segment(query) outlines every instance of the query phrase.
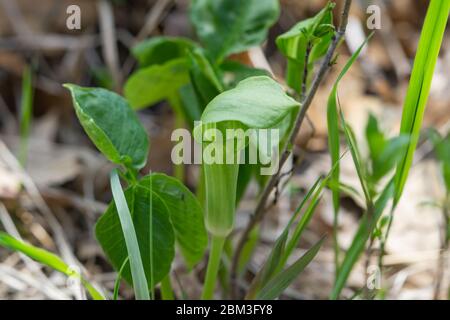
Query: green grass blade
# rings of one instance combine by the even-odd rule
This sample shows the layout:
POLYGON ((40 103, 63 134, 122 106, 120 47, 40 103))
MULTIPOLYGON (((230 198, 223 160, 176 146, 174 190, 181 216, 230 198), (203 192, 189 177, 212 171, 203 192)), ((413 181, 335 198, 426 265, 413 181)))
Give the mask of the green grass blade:
POLYGON ((331 163, 333 168, 330 178, 330 188, 332 192, 332 197, 334 214, 333 229, 334 235, 333 233, 335 252, 336 276, 338 272, 339 256, 339 248, 337 232, 338 222, 338 215, 340 207, 340 190, 339 186, 340 174, 340 140, 338 104, 338 91, 339 83, 359 56, 362 50, 372 36, 372 33, 351 57, 348 61, 339 75, 333 87, 327 102, 327 116, 328 138, 328 144, 331 157, 331 163))
POLYGON ((45 250, 31 245, 17 239, 3 232, 0 232, 0 245, 11 250, 23 253, 32 259, 40 263, 66 275, 66 276, 70 277, 74 276, 80 279, 83 285, 89 293, 93 299, 98 300, 105 300, 104 296, 79 274, 67 265, 61 258, 54 254, 45 250))
POLYGON ((119 291, 122 278, 122 274, 125 268, 125 267, 129 261, 129 258, 126 258, 121 267, 118 273, 117 277, 115 281, 113 295, 113 300, 117 300, 118 298, 119 291))
POLYGON ((362 187, 364 196, 368 204, 372 203, 372 198, 367 182, 367 176, 363 164, 361 154, 358 147, 355 135, 351 127, 346 124, 343 115, 341 111, 341 118, 347 143, 349 145, 351 154, 361 186, 362 187))
POLYGON ((238 270, 240 275, 242 275, 252 256, 258 244, 258 242, 260 238, 260 229, 259 227, 255 227, 250 233, 248 239, 245 244, 242 250, 242 252, 239 261, 239 265, 238 270))
POLYGON ((294 214, 291 218, 286 228, 289 229, 297 218, 301 212, 308 200, 312 197, 313 193, 317 190, 317 188, 322 181, 323 181, 323 177, 319 177, 308 191, 297 208, 294 214))
POLYGON ((20 111, 20 149, 19 160, 22 166, 26 165, 28 149, 28 141, 31 121, 33 109, 33 96, 32 77, 32 73, 30 67, 26 67, 23 73, 22 80, 21 110, 20 111))
POLYGON ((251 285, 246 295, 246 299, 250 300, 255 298, 258 293, 259 289, 266 285, 266 284, 271 278, 277 270, 280 263, 281 258, 282 258, 288 236, 288 230, 286 229, 278 238, 270 254, 265 263, 253 280, 251 285))
POLYGON ((255 299, 262 300, 269 300, 277 298, 297 277, 313 259, 315 257, 324 241, 324 238, 323 238, 318 242, 311 248, 300 258, 298 260, 285 270, 277 275, 265 285, 257 295, 255 299))
POLYGON ((398 164, 395 176, 395 188, 394 203, 397 204, 401 197, 413 159, 414 152, 417 146, 424 113, 430 90, 432 80, 450 10, 450 0, 431 0, 429 6, 421 34, 410 81, 404 104, 400 133, 410 136, 410 141, 399 164, 398 164))
POLYGON ((149 300, 150 297, 145 273, 135 230, 129 209, 120 182, 116 168, 111 173, 110 179, 113 196, 122 228, 130 262, 130 266, 136 299, 141 300, 149 300))
POLYGON ((333 300, 337 300, 354 266, 364 249, 367 241, 375 228, 380 217, 389 200, 392 196, 394 191, 394 184, 392 179, 391 181, 384 190, 375 203, 371 217, 367 212, 362 218, 356 234, 349 249, 346 254, 343 262, 339 269, 339 273, 330 297, 333 300))
POLYGON ((283 267, 289 258, 296 247, 297 247, 304 230, 309 223, 317 206, 321 199, 321 195, 324 188, 327 183, 327 179, 322 179, 320 184, 316 186, 315 190, 311 196, 310 195, 311 199, 306 208, 304 213, 295 228, 292 235, 286 245, 286 248, 281 259, 281 267, 283 267))
MULTIPOLYGON (((332 171, 331 176, 330 183, 333 194, 333 204, 336 215, 339 208, 339 183, 340 169, 339 162, 340 158, 339 137, 339 117, 342 121, 347 141, 350 145, 351 153, 358 171, 358 174, 362 183, 365 183, 361 180, 362 176, 362 168, 359 153, 357 150, 356 142, 350 130, 345 124, 345 122, 341 111, 340 113, 340 118, 338 108, 339 104, 338 93, 338 87, 340 82, 345 75, 359 56, 362 50, 374 34, 372 32, 353 54, 340 73, 334 85, 328 101, 327 112, 329 147, 332 161, 332 165, 335 169, 332 171)), ((367 190, 363 192, 368 194, 367 190)), ((363 185, 363 189, 369 189, 365 188, 363 185)))

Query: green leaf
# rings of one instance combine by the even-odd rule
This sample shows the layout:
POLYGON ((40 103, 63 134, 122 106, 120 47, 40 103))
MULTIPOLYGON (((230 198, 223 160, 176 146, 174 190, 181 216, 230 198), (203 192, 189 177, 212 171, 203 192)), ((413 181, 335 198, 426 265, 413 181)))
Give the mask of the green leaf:
MULTIPOLYGON (((150 298, 147 283, 147 279, 144 270, 143 262, 136 231, 126 199, 121 186, 117 170, 113 170, 110 177, 111 183, 111 187, 122 231, 121 235, 125 243, 127 256, 129 259, 129 263, 131 271, 132 281, 137 301, 138 300, 149 300, 150 298)), ((119 270, 123 268, 123 261, 119 270)), ((150 281, 152 281, 152 275, 150 275, 150 281)))
POLYGON ((292 284, 292 283, 313 259, 315 257, 324 241, 324 237, 322 239, 306 252, 305 254, 289 267, 285 270, 277 275, 265 285, 257 295, 255 299, 262 300, 271 300, 276 298, 280 296, 288 286, 292 284))
POLYGON ((401 150, 403 150, 407 147, 410 140, 411 139, 407 136, 402 135, 388 140, 386 146, 378 156, 379 157, 375 157, 376 161, 372 163, 372 167, 373 171, 372 174, 372 178, 377 181, 384 177, 388 173, 397 165, 402 155, 401 150))
POLYGON ((369 155, 371 163, 371 172, 370 177, 375 184, 388 173, 397 163, 399 161, 402 154, 401 152, 408 143, 410 139, 406 136, 400 136, 387 140, 384 134, 379 128, 377 119, 371 113, 366 128, 366 137, 369 149, 369 155))
POLYGON ((124 93, 126 98, 134 109, 139 109, 153 105, 158 102, 164 100, 177 93, 181 87, 189 83, 189 63, 186 58, 180 58, 171 60, 161 65, 155 64, 139 70, 133 73, 127 81, 124 88, 124 93))
POLYGON ((178 38, 172 37, 160 36, 158 37, 153 37, 140 43, 134 47, 133 46, 132 52, 139 62, 140 67, 143 68, 153 65, 162 65, 170 61, 185 57, 186 57, 187 52, 195 48, 196 44, 190 40, 185 38, 178 38))
POLYGON ((279 15, 279 5, 278 0, 193 0, 191 3, 190 15, 191 21, 195 28, 198 36, 215 61, 221 61, 230 54, 244 51, 251 47, 259 45, 266 39, 268 30, 271 25, 275 23, 279 15))
MULTIPOLYGON (((169 273, 172 261, 174 257, 175 237, 168 207, 157 193, 152 191, 151 180, 146 179, 132 186, 125 190, 125 197, 131 216, 137 239, 147 281, 148 288, 151 289, 169 273)), ((106 255, 116 270, 120 270, 125 260, 129 255, 118 211, 114 200, 109 206, 107 210, 98 221, 96 225, 96 236, 106 255)), ((128 283, 133 284, 129 263, 123 271, 123 277, 128 283)))
POLYGON ((149 143, 147 134, 136 115, 125 100, 120 96, 107 90, 98 88, 85 88, 70 84, 63 85, 70 90, 72 95, 75 110, 81 124, 89 137, 99 150, 112 162, 137 169, 143 168, 146 163, 149 147, 149 143))
POLYGON ((98 300, 105 300, 104 296, 79 274, 67 265, 61 258, 54 254, 45 250, 31 245, 17 239, 3 232, 0 232, 0 246, 22 253, 34 260, 57 271, 62 273, 69 277, 73 277, 74 276, 80 279, 83 285, 89 293, 93 299, 98 300))
POLYGON ((385 148, 388 142, 384 134, 380 129, 378 125, 378 121, 376 117, 370 113, 368 122, 366 128, 366 137, 369 149, 369 154, 370 158, 373 163, 378 163, 378 158, 385 148))
POLYGON ((335 6, 334 3, 329 2, 326 7, 319 12, 316 16, 298 23, 287 32, 277 37, 276 44, 283 55, 288 59, 287 72, 287 84, 297 92, 300 92, 304 79, 304 75, 305 65, 307 65, 308 73, 313 70, 314 62, 323 57, 326 53, 334 34, 333 17, 332 11, 335 6))
POLYGON ((215 69, 206 56, 203 50, 199 49, 190 51, 188 57, 191 65, 190 72, 190 78, 202 111, 210 101, 223 91, 223 87, 218 78, 215 69))
POLYGON ((418 141, 424 113, 428 98, 435 68, 443 38, 450 10, 450 0, 431 0, 429 6, 421 34, 410 81, 404 104, 400 133, 410 137, 410 141, 405 152, 402 152, 402 158, 397 167, 395 178, 396 188, 394 199, 396 205, 400 199, 412 164, 414 154, 418 141))
POLYGON ((196 94, 196 91, 191 83, 184 86, 179 89, 179 95, 182 109, 185 115, 187 124, 192 128, 194 121, 200 120, 203 110, 203 106, 201 106, 196 94))
POLYGON ((165 204, 169 212, 171 221, 173 226, 177 243, 188 265, 192 267, 202 259, 208 244, 208 239, 203 218, 203 211, 200 204, 195 196, 181 182, 174 178, 163 174, 156 173, 143 178, 140 182, 141 185, 151 185, 153 192, 155 192, 165 204))
POLYGON ((269 72, 265 70, 251 67, 243 64, 239 62, 230 60, 225 60, 220 66, 220 70, 222 74, 222 77, 227 88, 232 88, 236 86, 240 82, 250 77, 259 76, 270 76, 269 72))

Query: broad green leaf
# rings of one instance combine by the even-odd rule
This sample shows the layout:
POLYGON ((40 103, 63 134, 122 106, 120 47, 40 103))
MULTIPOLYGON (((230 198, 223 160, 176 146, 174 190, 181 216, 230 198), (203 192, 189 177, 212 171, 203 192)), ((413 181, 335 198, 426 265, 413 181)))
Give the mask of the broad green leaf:
POLYGON ((371 166, 371 170, 370 177, 373 181, 373 183, 377 183, 382 178, 395 166, 400 159, 402 153, 401 152, 408 143, 409 142, 409 138, 405 136, 396 137, 389 140, 385 137, 384 133, 379 128, 377 119, 371 114, 366 128, 366 137, 369 149, 369 155, 371 166))
POLYGON ((72 95, 75 110, 81 124, 89 137, 99 150, 112 162, 136 169, 140 169, 146 164, 149 147, 149 143, 147 134, 134 112, 123 97, 104 89, 96 88, 85 88, 70 84, 63 85, 70 90, 72 95))
POLYGON ((203 106, 201 106, 198 97, 197 99, 196 91, 191 83, 184 86, 179 89, 179 95, 182 109, 186 117, 186 121, 188 125, 192 128, 192 124, 196 121, 200 120, 201 115, 203 110, 203 106))
POLYGON ((180 88, 189 83, 189 63, 187 58, 178 58, 160 65, 156 64, 140 69, 132 74, 126 83, 124 89, 124 93, 126 98, 134 109, 139 109, 153 105, 160 101, 164 100, 177 93, 180 88))
POLYGON ((300 22, 295 25, 287 32, 279 36, 276 40, 277 45, 282 54, 288 59, 287 72, 287 84, 297 92, 300 92, 304 79, 304 70, 307 65, 309 75, 313 69, 314 62, 323 57, 326 53, 334 34, 333 17, 332 11, 335 6, 334 3, 329 2, 326 7, 319 12, 316 16, 300 22))
POLYGON ((109 90, 114 90, 114 86, 115 86, 113 77, 107 67, 103 66, 98 66, 100 67, 95 67, 90 70, 90 72, 93 78, 94 83, 99 87, 109 90))
POLYGON ((397 167, 395 178, 396 189, 394 199, 396 205, 401 197, 413 159, 414 154, 418 141, 423 118, 430 90, 434 72, 449 15, 450 7, 450 0, 431 0, 429 6, 422 30, 408 89, 405 100, 401 124, 400 135, 405 135, 410 137, 410 141, 397 167))
POLYGON ((203 258, 208 243, 208 239, 204 224, 203 215, 203 211, 196 197, 181 182, 174 178, 163 174, 156 173, 145 177, 140 182, 141 185, 151 185, 153 192, 157 194, 165 204, 169 212, 171 221, 173 226, 177 243, 181 250, 181 252, 187 263, 191 268, 203 258))
POLYGON ((140 68, 144 68, 153 65, 161 65, 173 60, 186 57, 187 52, 195 48, 197 44, 186 38, 180 38, 160 36, 161 37, 153 37, 140 43, 134 47, 133 46, 132 52, 139 62, 140 68))
POLYGON ((269 72, 265 70, 251 67, 243 64, 239 62, 230 60, 225 60, 220 66, 220 70, 222 74, 222 77, 227 88, 232 88, 236 86, 240 82, 250 77, 259 76, 270 76, 269 72))
POLYGON ((349 248, 346 253, 344 260, 339 268, 339 272, 332 291, 330 298, 334 300, 338 299, 343 288, 355 264, 364 250, 368 239, 375 229, 380 218, 388 202, 392 198, 394 191, 394 185, 393 180, 391 180, 376 201, 370 213, 365 213, 361 220, 357 231, 349 248))
MULTIPOLYGON (((129 209, 135 230, 146 277, 148 288, 151 289, 169 273, 172 261, 174 257, 175 237, 172 224, 170 220, 170 212, 167 206, 159 195, 155 191, 150 191, 152 187, 148 179, 136 184, 125 190, 126 203, 129 209)), ((113 201, 109 206, 107 210, 98 221, 96 225, 96 236, 106 255, 116 270, 120 270, 125 260, 129 255, 127 248, 121 223, 115 202, 113 201)), ((129 265, 127 265, 123 271, 123 277, 129 284, 133 283, 129 265)))
POLYGON ((205 55, 204 51, 200 49, 189 51, 189 59, 191 67, 190 70, 190 76, 191 82, 202 110, 203 110, 210 101, 223 91, 223 87, 218 78, 217 73, 213 66, 205 55))
POLYGON ((378 156, 373 158, 376 160, 372 164, 372 170, 373 168, 372 177, 376 183, 378 181, 382 178, 394 168, 401 158, 402 153, 400 151, 405 149, 409 142, 410 138, 406 136, 398 136, 387 141, 386 146, 378 156))
POLYGON ((276 298, 280 296, 288 286, 292 284, 293 282, 298 276, 314 258, 318 252, 323 243, 324 239, 323 237, 322 239, 305 253, 305 254, 289 267, 285 270, 281 272, 268 282, 257 294, 256 299, 261 300, 271 300, 276 298))
POLYGON ((279 5, 278 0, 194 0, 191 2, 190 15, 191 21, 195 28, 198 36, 215 61, 221 61, 230 54, 244 51, 251 47, 259 45, 266 39, 268 30, 271 25, 275 23, 279 15, 279 5))
POLYGON ((34 260, 59 272, 60 272, 69 277, 75 277, 79 278, 81 282, 94 300, 105 300, 104 296, 79 274, 66 264, 61 258, 54 254, 43 249, 31 245, 17 239, 3 232, 0 232, 0 246, 22 253, 34 260))
POLYGON ((365 132, 369 150, 369 155, 372 162, 377 162, 379 156, 383 151, 385 149, 388 142, 384 134, 379 127, 377 118, 372 114, 370 114, 369 117, 368 123, 367 123, 365 132))

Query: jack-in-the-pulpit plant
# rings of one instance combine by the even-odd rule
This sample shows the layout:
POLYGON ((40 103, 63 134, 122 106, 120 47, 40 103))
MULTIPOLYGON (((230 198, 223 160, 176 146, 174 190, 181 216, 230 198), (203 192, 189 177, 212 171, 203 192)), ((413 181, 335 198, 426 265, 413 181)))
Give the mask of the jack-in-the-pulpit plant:
MULTIPOLYGON (((319 177, 303 197, 259 270, 248 274, 247 265, 259 240, 258 217, 249 216, 249 235, 241 251, 234 241, 236 209, 251 180, 256 180, 262 209, 266 210, 266 200, 279 185, 280 170, 268 170, 267 163, 273 164, 293 153, 295 138, 316 92, 326 72, 338 60, 335 52, 345 33, 351 1, 345 0, 338 29, 332 24, 335 3, 331 1, 316 15, 295 25, 276 39, 276 45, 287 61, 285 82, 278 81, 270 72, 243 63, 240 55, 253 47, 262 45, 280 13, 279 0, 192 0, 189 15, 199 41, 176 37, 154 36, 131 49, 139 65, 124 84, 123 96, 105 89, 65 84, 72 97, 75 113, 84 130, 98 150, 115 166, 110 175, 112 200, 95 225, 95 236, 112 266, 118 273, 113 294, 103 292, 53 254, 27 244, 4 233, 0 233, 0 245, 20 252, 68 276, 78 277, 93 299, 117 299, 122 278, 133 288, 136 299, 180 299, 173 287, 175 256, 182 256, 186 272, 196 272, 203 287, 201 296, 187 296, 191 299, 213 299, 220 284, 223 298, 278 299, 318 253, 326 238, 320 237, 301 257, 294 254, 327 186, 331 190, 334 214, 335 283, 329 298, 338 299, 356 263, 366 248, 369 261, 375 240, 380 243, 379 266, 383 266, 384 249, 396 205, 399 200, 410 169, 434 70, 450 8, 450 0, 431 0, 421 37, 404 109, 400 135, 387 138, 375 116, 370 116, 366 129, 367 156, 361 153, 358 142, 339 105, 338 85, 370 39, 366 40, 345 65, 330 93, 327 110, 331 170, 324 176, 319 177), (153 106, 165 100, 174 111, 176 127, 189 129, 194 139, 202 148, 202 162, 194 192, 185 185, 185 166, 174 158, 174 177, 146 170, 149 153, 156 152, 137 113, 141 109, 153 106), (338 215, 343 192, 362 199, 365 211, 350 247, 343 253, 338 240, 338 215), (339 146, 342 132, 362 188, 362 193, 340 181, 339 161, 345 154, 339 146), (232 288, 238 280, 247 283, 246 290, 232 288), (393 201, 391 215, 383 216, 384 209, 393 201), (256 149, 256 163, 248 160, 256 149)), ((443 164, 445 181, 448 182, 448 142, 434 133, 435 148, 443 164)), ((365 298, 373 298, 372 292, 365 292, 365 298)))

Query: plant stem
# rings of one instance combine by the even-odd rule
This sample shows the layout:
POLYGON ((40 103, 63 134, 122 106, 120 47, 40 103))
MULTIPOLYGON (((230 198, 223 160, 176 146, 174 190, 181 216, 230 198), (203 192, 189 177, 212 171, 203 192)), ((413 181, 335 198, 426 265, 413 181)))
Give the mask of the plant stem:
POLYGON ((381 237, 380 242, 380 250, 378 258, 378 266, 380 274, 380 277, 382 277, 383 271, 383 267, 384 263, 383 261, 385 254, 385 249, 386 245, 390 232, 391 229, 394 216, 394 212, 396 208, 395 204, 392 205, 389 215, 389 219, 385 234, 381 237))
POLYGON ((287 143, 282 153, 279 164, 277 173, 271 176, 264 189, 260 197, 255 210, 238 241, 233 259, 231 269, 231 281, 232 289, 231 291, 235 298, 235 294, 237 287, 237 270, 241 253, 249 235, 258 222, 262 220, 264 216, 267 200, 278 183, 280 172, 291 153, 290 149, 295 142, 295 140, 306 116, 306 113, 309 108, 318 89, 327 72, 331 67, 335 52, 341 40, 345 34, 348 21, 348 17, 352 0, 346 0, 344 6, 341 17, 341 21, 338 29, 317 74, 312 82, 311 87, 302 103, 302 107, 297 117, 294 127, 291 132, 287 143))
POLYGON ((340 256, 340 251, 338 235, 338 229, 339 225, 338 220, 338 212, 334 212, 333 223, 333 232, 332 230, 333 238, 334 259, 335 269, 335 281, 338 277, 340 264, 340 259, 339 254, 340 256))
MULTIPOLYGON (((185 127, 184 115, 182 110, 181 103, 179 97, 175 95, 169 99, 169 102, 173 109, 175 114, 175 127, 176 129, 185 127)), ((174 176, 179 180, 184 183, 185 173, 185 168, 183 163, 180 164, 175 164, 173 169, 174 171, 174 176)))
POLYGON ((211 248, 208 263, 206 276, 202 296, 202 300, 210 300, 213 298, 214 290, 216 285, 218 272, 220 264, 221 256, 223 249, 225 241, 225 237, 217 236, 213 235, 211 239, 211 248))
POLYGON ((168 275, 162 279, 161 284, 161 288, 160 286, 161 291, 161 295, 163 300, 173 300, 175 299, 172 286, 171 284, 170 275, 168 275))
POLYGON ((308 41, 307 48, 305 58, 305 63, 304 70, 302 70, 303 74, 303 79, 302 84, 300 97, 303 102, 306 98, 307 89, 308 79, 309 60, 312 47, 311 43, 309 42, 308 41))

